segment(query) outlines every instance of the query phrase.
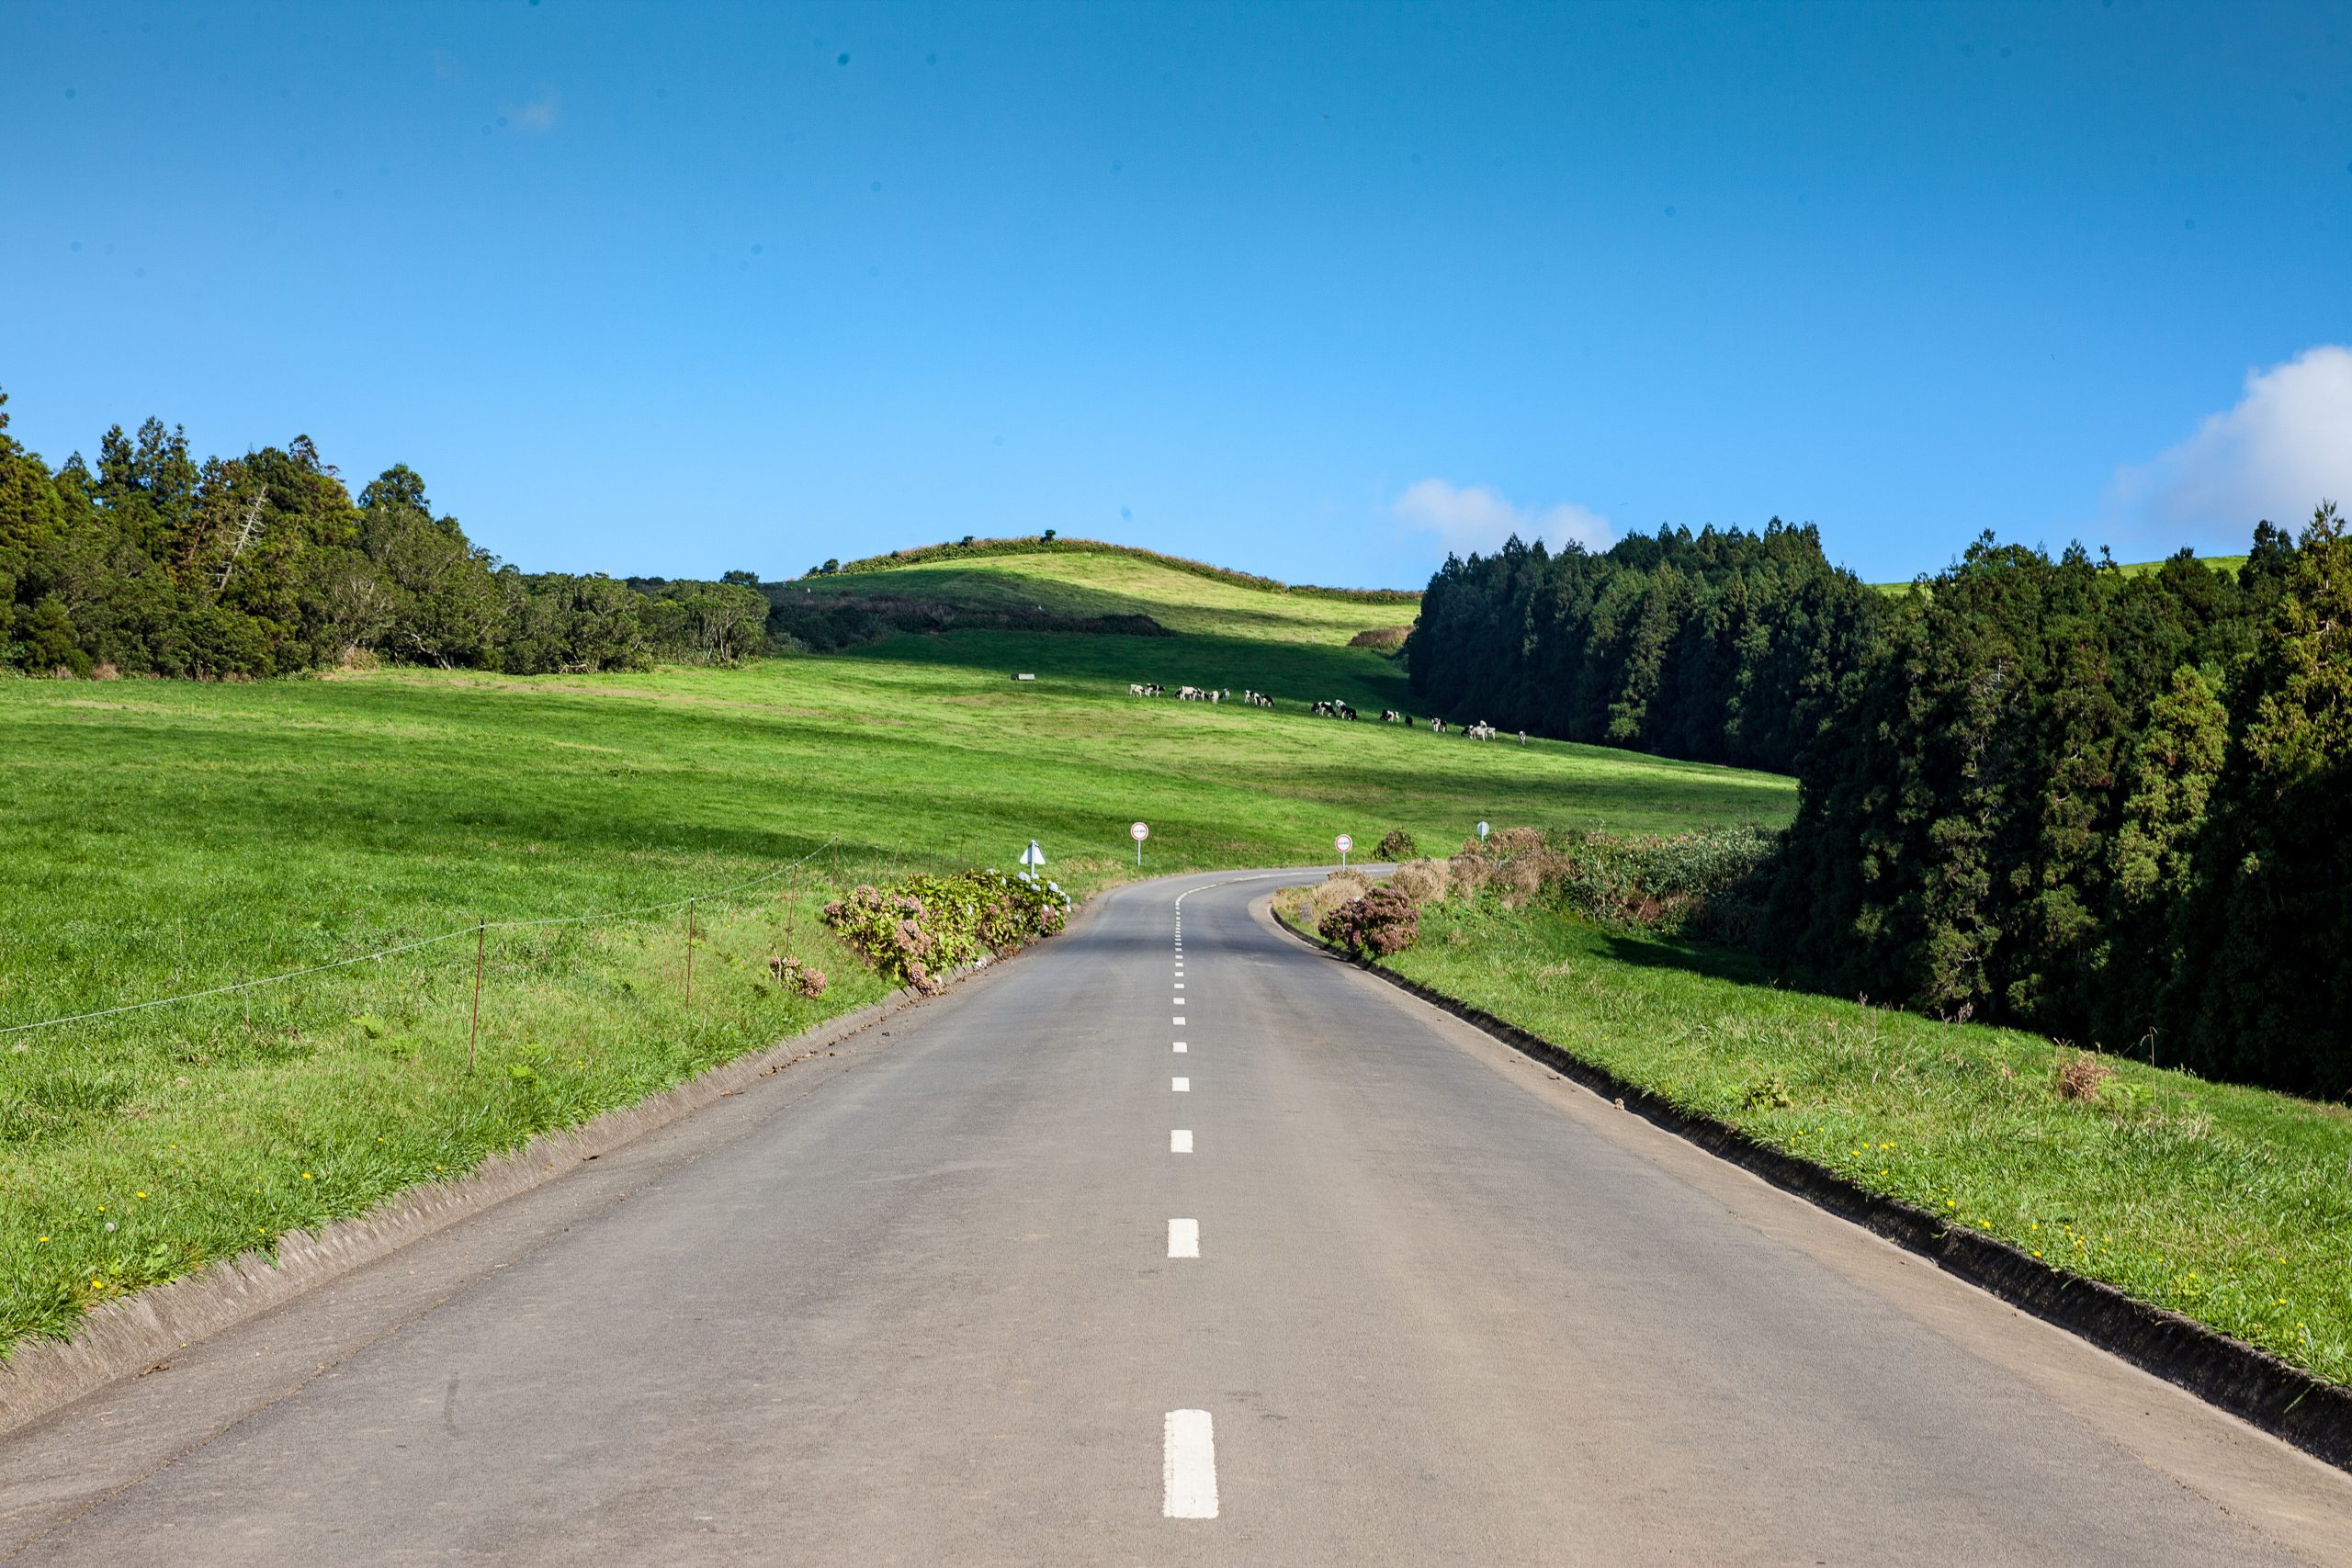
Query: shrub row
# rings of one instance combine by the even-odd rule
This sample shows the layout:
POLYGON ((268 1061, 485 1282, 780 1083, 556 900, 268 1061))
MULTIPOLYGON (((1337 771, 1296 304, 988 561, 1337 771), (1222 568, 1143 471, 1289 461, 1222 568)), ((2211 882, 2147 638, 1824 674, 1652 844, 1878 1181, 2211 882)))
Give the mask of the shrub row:
POLYGON ((1405 861, 1385 885, 1376 886, 1361 871, 1342 870, 1306 894, 1302 910, 1325 938, 1360 954, 1385 956, 1410 946, 1418 933, 1418 907, 1450 897, 1471 902, 1490 890, 1509 908, 1536 900, 1607 926, 1743 941, 1752 933, 1764 894, 1763 876, 1778 836, 1753 827, 1675 835, 1623 835, 1593 831, 1555 843, 1533 828, 1512 828, 1464 843, 1454 856, 1405 861))
POLYGON ((948 974, 986 955, 1001 955, 1062 929, 1071 906, 1069 897, 1051 882, 1028 882, 993 871, 970 871, 946 875, 917 875, 885 887, 863 884, 824 908, 823 918, 880 976, 931 995, 943 989, 948 974))

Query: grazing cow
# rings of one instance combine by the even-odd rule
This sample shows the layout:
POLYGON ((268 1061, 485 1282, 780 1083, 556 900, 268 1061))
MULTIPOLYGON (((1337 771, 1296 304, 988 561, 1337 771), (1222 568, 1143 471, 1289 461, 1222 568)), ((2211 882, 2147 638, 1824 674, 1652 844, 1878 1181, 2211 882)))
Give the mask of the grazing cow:
POLYGON ((1310 711, 1314 716, 1335 716, 1332 704, 1327 701, 1318 700, 1312 705, 1310 711))
POLYGON ((1357 710, 1343 701, 1335 699, 1332 704, 1333 710, 1339 718, 1352 722, 1358 718, 1357 710))
POLYGON ((1528 743, 1528 736, 1526 730, 1522 729, 1519 731, 1519 743, 1524 748, 1528 743))
POLYGON ((1140 683, 1131 682, 1129 689, 1131 694, 1139 696, 1145 694, 1145 687, 1140 683))
POLYGON ((1430 721, 1430 728, 1433 734, 1442 735, 1446 730, 1446 725, 1442 716, 1433 716, 1430 721))

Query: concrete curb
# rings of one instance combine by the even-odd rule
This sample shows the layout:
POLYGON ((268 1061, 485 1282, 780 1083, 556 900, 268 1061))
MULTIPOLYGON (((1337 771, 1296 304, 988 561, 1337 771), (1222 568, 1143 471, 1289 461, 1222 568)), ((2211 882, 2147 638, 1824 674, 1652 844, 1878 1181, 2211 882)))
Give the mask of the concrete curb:
MULTIPOLYGON (((452 1180, 413 1187, 385 1197, 365 1213, 311 1233, 292 1230, 278 1238, 275 1258, 252 1251, 87 1313, 69 1339, 22 1341, 0 1366, 0 1436, 14 1431, 119 1379, 140 1372, 197 1339, 218 1333, 524 1192, 812 1055, 929 998, 903 987, 884 1000, 831 1019, 775 1044, 746 1053, 637 1103, 609 1111, 574 1128, 544 1134, 452 1180)), ((1019 953, 970 964, 947 977, 950 989, 1019 953)), ((1086 912, 1082 905, 1064 926, 1066 931, 1086 912)))
POLYGON ((1704 1150, 1925 1258, 2012 1305, 2052 1323, 2334 1466, 2352 1472, 2352 1389, 2332 1383, 2185 1316, 2133 1299, 2112 1286, 2070 1273, 1996 1238, 1950 1224, 1911 1204, 1871 1192, 1823 1166, 1766 1145, 1730 1123, 1686 1110, 1488 1012, 1363 959, 1290 925, 1270 909, 1272 923, 1294 938, 1420 998, 1704 1150))

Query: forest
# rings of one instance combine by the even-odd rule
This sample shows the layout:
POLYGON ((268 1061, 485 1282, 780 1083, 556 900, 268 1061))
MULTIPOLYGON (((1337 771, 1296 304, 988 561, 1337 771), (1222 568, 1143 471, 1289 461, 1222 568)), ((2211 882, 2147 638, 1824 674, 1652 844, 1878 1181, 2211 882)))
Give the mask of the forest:
POLYGON ((1811 529, 1659 534, 1594 553, 1510 545, 1440 570, 1406 651, 1414 685, 1444 709, 1557 737, 1793 771, 1801 786, 1798 814, 1748 890, 1769 911, 1749 940, 1794 981, 1953 1019, 2009 1022, 2165 1065, 2334 1099, 2352 1086, 2352 545, 2334 507, 2324 503, 2298 536, 2265 521, 2235 576, 2181 553, 2151 572, 1981 538, 1945 571, 1890 598, 1828 565, 1811 529))
POLYGON ((6 393, 0 393, 0 666, 31 672, 228 679, 277 675, 375 660, 532 673, 640 669, 657 661, 729 663, 766 647, 767 602, 742 572, 721 582, 650 581, 637 586, 606 576, 519 572, 469 541, 455 517, 435 514, 421 477, 402 464, 389 468, 354 496, 306 436, 236 457, 196 459, 182 431, 151 418, 130 435, 116 425, 101 437, 95 468, 76 452, 54 470, 8 435, 6 393))
POLYGON ((1804 742, 1826 718, 1843 672, 1853 668, 1887 610, 1884 596, 1825 559, 1816 530, 1772 521, 1761 532, 1671 529, 1626 538, 1601 554, 1573 547, 1556 554, 1512 539, 1493 556, 1449 559, 1430 582, 1404 653, 1414 692, 1445 715, 1564 739, 1626 747, 1671 757, 1791 772, 1804 742))

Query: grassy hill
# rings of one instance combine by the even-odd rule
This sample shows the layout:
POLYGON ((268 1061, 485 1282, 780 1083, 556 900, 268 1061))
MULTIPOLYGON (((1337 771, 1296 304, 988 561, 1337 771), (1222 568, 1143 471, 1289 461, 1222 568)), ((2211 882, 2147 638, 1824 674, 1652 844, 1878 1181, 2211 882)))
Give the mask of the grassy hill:
POLYGON ((1326 860, 1340 830, 1368 847, 1393 827, 1444 849, 1479 820, 1660 829, 1789 817, 1790 781, 1585 747, 1484 744, 1307 716, 1312 696, 1402 700, 1395 667, 1349 637, 1408 617, 1411 606, 1261 587, 1124 555, 1036 551, 842 575, 811 590, 892 578, 908 592, 1025 594, 1035 604, 1131 605, 1170 630, 1159 637, 991 630, 889 637, 843 655, 618 676, 519 678, 408 669, 247 684, 14 681, 0 685, 0 744, 12 786, 0 801, 0 1028, 274 976, 456 931, 450 940, 277 985, 0 1038, 0 1337, 65 1331, 86 1307, 466 1168, 545 1128, 571 1124, 876 997, 880 987, 817 923, 818 908, 845 885, 899 868, 1004 867, 1035 837, 1057 880, 1085 891, 1136 874, 1127 823, 1151 823, 1145 872, 1326 860), (1131 698, 1129 680, 1270 688, 1285 699, 1279 712, 1131 698), (491 931, 485 938, 479 1060, 468 1066, 476 921, 548 921, 621 909, 633 917, 491 931), (799 955, 832 976, 821 1002, 779 995, 765 961, 799 955), (695 906, 692 998, 684 898, 764 879, 695 906))
POLYGON ((784 626, 831 605, 882 605, 875 629, 886 635, 863 649, 868 657, 979 671, 1022 671, 1123 690, 1130 682, 1255 689, 1299 705, 1334 696, 1371 708, 1408 706, 1403 674, 1381 651, 1349 645, 1357 635, 1411 624, 1419 597, 1394 593, 1367 602, 1330 590, 1298 590, 1165 557, 1112 547, 1044 549, 1001 546, 895 566, 888 558, 767 588, 784 626), (1066 626, 1112 621, 1135 623, 1172 636, 1035 636, 1023 623, 1066 626), (921 637, 888 637, 894 625, 929 625, 944 628, 921 637), (934 608, 944 613, 933 622, 906 606, 934 608))
MULTIPOLYGON (((2199 557, 2204 563, 2213 570, 2234 577, 2245 564, 2247 556, 2225 556, 2199 557)), ((2118 570, 2127 577, 2135 577, 2152 574, 2161 570, 2165 563, 2161 560, 2119 563, 2118 570)), ((1898 597, 1909 592, 1914 584, 1907 582, 1873 584, 1881 593, 1898 597)))

